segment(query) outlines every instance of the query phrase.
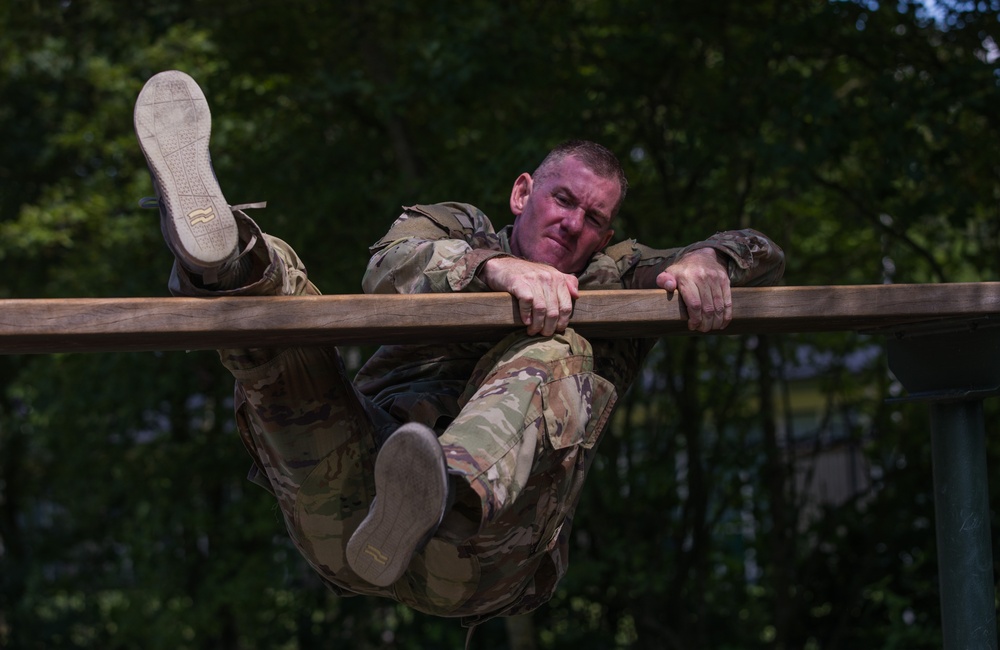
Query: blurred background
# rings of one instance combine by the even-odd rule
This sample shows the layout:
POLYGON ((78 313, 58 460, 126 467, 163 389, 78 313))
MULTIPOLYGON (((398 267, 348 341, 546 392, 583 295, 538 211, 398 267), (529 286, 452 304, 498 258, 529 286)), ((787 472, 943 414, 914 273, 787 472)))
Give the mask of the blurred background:
MULTIPOLYGON (((137 207, 153 191, 132 128, 132 105, 145 80, 162 69, 182 69, 197 78, 212 104, 214 166, 230 202, 269 201, 253 218, 296 248, 325 293, 358 293, 368 249, 406 204, 456 200, 476 204, 500 227, 511 221, 506 198, 517 174, 534 169, 550 146, 573 136, 597 140, 620 154, 632 185, 615 230, 653 246, 683 245, 724 229, 753 226, 785 247, 788 285, 994 281, 1000 269, 999 1, 652 0, 464 0, 245 0, 7 0, 0 5, 0 298, 163 296, 171 258, 160 237, 157 213, 137 207)), ((553 600, 530 616, 491 622, 476 632, 474 647, 483 650, 618 648, 933 648, 941 646, 927 406, 885 402, 903 391, 887 370, 882 338, 839 334, 679 337, 660 341, 603 442, 574 524, 570 571, 553 600)), ((249 464, 232 422, 232 383, 210 351, 196 352, 0 356, 0 648, 391 649, 460 648, 465 638, 458 621, 427 617, 387 601, 334 597, 292 549, 270 495, 244 480, 249 464)), ((997 462, 996 405, 986 402, 990 468, 997 462)), ((345 356, 355 368, 370 350, 351 348, 345 356)))

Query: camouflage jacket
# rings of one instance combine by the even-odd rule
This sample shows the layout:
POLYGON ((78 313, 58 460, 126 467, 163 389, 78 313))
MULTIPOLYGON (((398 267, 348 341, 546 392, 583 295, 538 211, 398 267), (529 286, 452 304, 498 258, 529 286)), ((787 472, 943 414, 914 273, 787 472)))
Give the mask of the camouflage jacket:
MULTIPOLYGON (((473 206, 461 203, 408 206, 383 237, 370 248, 372 254, 362 283, 365 293, 422 293, 490 290, 476 273, 489 258, 512 255, 509 241, 512 225, 496 232, 486 215, 473 206)), ((399 345, 382 347, 360 371, 355 380, 357 387, 401 422, 416 420, 441 431, 457 413, 456 401, 477 362, 491 346, 492 342, 439 345, 399 345)), ((717 233, 705 240, 682 248, 654 249, 628 239, 594 255, 579 277, 580 290, 633 289, 655 288, 655 277, 684 253, 710 246, 728 259, 729 275, 733 286, 773 285, 781 276, 784 266, 782 250, 765 236, 751 229, 717 233)), ((614 383, 620 396, 626 391, 655 340, 613 339, 593 341, 597 373, 614 383)))

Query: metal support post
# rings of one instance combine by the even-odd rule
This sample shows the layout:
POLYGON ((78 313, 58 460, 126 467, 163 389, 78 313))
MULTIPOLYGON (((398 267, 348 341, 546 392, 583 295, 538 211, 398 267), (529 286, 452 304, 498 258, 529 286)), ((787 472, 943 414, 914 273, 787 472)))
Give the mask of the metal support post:
POLYGON ((945 650, 983 649, 997 650, 996 592, 993 580, 993 562, 982 398, 997 394, 1000 383, 1000 330, 994 327, 980 328, 970 326, 956 329, 953 324, 947 328, 900 332, 888 340, 889 367, 915 400, 929 402, 932 443, 932 459, 942 630, 945 650))
POLYGON ((997 648, 990 518, 982 402, 978 400, 955 402, 935 402, 930 404, 931 414, 933 469, 942 625, 945 649, 997 648))

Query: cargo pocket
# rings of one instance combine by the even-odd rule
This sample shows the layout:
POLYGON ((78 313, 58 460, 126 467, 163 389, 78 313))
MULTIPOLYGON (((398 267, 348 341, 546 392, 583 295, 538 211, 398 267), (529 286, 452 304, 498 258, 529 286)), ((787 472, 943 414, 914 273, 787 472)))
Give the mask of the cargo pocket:
POLYGON ((543 412, 547 437, 554 449, 563 449, 575 445, 590 449, 595 445, 609 418, 617 399, 616 389, 611 382, 590 371, 561 378, 544 384, 541 389, 543 412))
POLYGON ((591 372, 580 372, 547 383, 541 390, 545 436, 554 451, 549 471, 554 478, 548 487, 543 500, 547 507, 539 507, 540 528, 531 554, 550 553, 556 547, 560 532, 567 517, 576 506, 585 480, 588 464, 585 460, 585 452, 596 445, 606 425, 617 399, 617 391, 611 382, 591 372))

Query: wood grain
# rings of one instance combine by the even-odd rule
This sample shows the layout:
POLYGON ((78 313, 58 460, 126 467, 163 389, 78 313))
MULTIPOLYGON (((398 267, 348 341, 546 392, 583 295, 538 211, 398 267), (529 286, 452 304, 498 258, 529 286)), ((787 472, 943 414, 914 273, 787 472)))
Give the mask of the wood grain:
MULTIPOLYGON (((500 293, 416 295, 343 295, 291 297, 14 299, 0 301, 0 354, 153 350, 187 350, 263 346, 370 344, 494 340, 520 327, 511 297, 500 293)), ((1000 316, 1000 283, 955 283, 949 284, 879 285, 749 288, 733 289, 734 321, 723 334, 875 330, 898 328, 908 324, 952 320, 969 324, 1000 316)), ((589 337, 655 337, 689 333, 681 301, 658 290, 585 291, 576 304, 571 326, 589 337)))

